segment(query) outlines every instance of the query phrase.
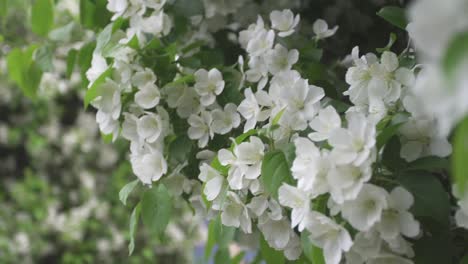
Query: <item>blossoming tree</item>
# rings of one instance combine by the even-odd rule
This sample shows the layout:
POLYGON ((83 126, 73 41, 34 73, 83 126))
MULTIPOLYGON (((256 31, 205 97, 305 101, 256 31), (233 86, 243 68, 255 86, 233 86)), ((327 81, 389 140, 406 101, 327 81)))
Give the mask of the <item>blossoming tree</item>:
MULTIPOLYGON (((122 138, 130 142, 129 159, 137 179, 124 187, 120 193, 123 202, 137 184, 145 187, 131 215, 129 232, 134 233, 140 220, 156 235, 162 234, 171 217, 173 199, 183 199, 210 222, 206 254, 209 258, 216 243, 215 263, 231 263, 227 244, 240 232, 257 239, 258 254, 256 260, 271 263, 459 263, 466 253, 468 220, 468 181, 466 160, 468 156, 468 80, 465 73, 468 63, 468 18, 464 15, 468 5, 466 0, 417 0, 406 6, 384 6, 374 17, 387 21, 392 31, 397 32, 403 48, 396 45, 397 34, 386 32, 390 37, 386 46, 364 54, 360 53, 359 43, 342 57, 327 54, 327 47, 340 32, 340 25, 331 27, 320 17, 311 18, 308 12, 314 1, 128 0, 91 1, 83 0, 81 4, 81 20, 92 28, 104 27, 91 45, 93 49, 91 61, 85 75, 88 82, 84 105, 96 108, 96 120, 103 135, 114 140, 122 138), (102 22, 105 9, 110 12, 108 24, 102 22)), ((131 252, 135 246, 133 239, 129 247, 131 252)))

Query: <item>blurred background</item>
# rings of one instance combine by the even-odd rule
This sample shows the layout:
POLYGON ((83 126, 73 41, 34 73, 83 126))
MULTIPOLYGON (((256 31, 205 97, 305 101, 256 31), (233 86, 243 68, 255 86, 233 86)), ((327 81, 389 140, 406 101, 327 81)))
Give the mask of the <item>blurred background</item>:
MULTIPOLYGON (((128 257, 130 205, 124 206, 119 200, 118 194, 120 189, 135 178, 127 161, 128 146, 122 141, 111 143, 99 133, 92 108, 85 111, 82 101, 86 85, 84 75, 90 63, 94 46, 88 44, 96 35, 80 23, 80 0, 56 0, 53 30, 44 35, 34 31, 31 15, 32 0, 0 0, 0 263, 202 263, 203 247, 206 234, 206 223, 193 216, 192 210, 182 200, 176 207, 178 217, 173 218, 163 238, 152 237, 142 228, 138 228, 135 251, 132 256, 128 257), (18 63, 26 73, 27 81, 18 82, 8 65, 18 63), (35 49, 33 62, 30 53, 35 49)), ((307 7, 300 10, 301 18, 312 22, 318 18, 324 18, 331 25, 341 26, 336 37, 325 42, 324 61, 331 61, 344 58, 356 44, 360 44, 364 52, 376 47, 384 47, 388 39, 389 25, 374 15, 381 6, 391 4, 402 4, 402 1, 381 1, 317 0, 308 2, 307 7)), ((90 1, 97 4, 98 12, 96 18, 102 27, 108 23, 109 14, 105 12, 105 1, 90 1)), ((399 37, 396 49, 406 47, 406 37, 399 37)), ((234 252, 240 250, 233 245, 234 252)), ((247 254, 246 261, 253 256, 247 254)))

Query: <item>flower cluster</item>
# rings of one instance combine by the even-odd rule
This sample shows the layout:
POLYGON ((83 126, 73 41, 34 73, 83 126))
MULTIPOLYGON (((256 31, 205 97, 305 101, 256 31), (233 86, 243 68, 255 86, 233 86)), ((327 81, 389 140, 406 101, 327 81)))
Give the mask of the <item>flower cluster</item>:
MULTIPOLYGON (((91 103, 97 110, 96 118, 102 132, 116 139, 119 135, 130 141, 130 161, 134 173, 144 185, 158 184, 173 179, 182 186, 178 194, 185 196, 212 221, 219 216, 222 225, 238 228, 245 233, 259 232, 270 247, 282 251, 289 260, 298 259, 302 255, 301 236, 320 249, 327 264, 350 263, 411 263, 414 256, 412 241, 422 234, 420 224, 411 211, 415 201, 412 193, 398 181, 393 164, 388 165, 384 159, 393 146, 386 145, 392 137, 399 146, 395 160, 408 165, 424 157, 447 157, 452 151, 447 132, 435 114, 426 112, 418 93, 428 80, 434 86, 430 66, 419 73, 417 67, 405 66, 399 56, 388 49, 378 54, 368 53, 360 57, 356 46, 347 60, 352 62, 345 74, 346 89, 343 93, 353 105, 338 107, 324 88, 311 83, 302 65, 300 47, 291 48, 300 26, 300 16, 287 9, 270 11, 268 20, 259 14, 255 22, 228 39, 241 49, 237 62, 231 66, 208 62, 198 53, 209 52, 196 44, 205 34, 207 45, 215 45, 215 38, 199 16, 192 16, 189 27, 197 34, 180 37, 189 41, 180 48, 164 42, 170 34, 172 16, 164 12, 165 1, 117 1, 109 1, 108 9, 117 17, 130 18, 129 26, 125 30, 108 26, 100 35, 109 34, 105 43, 98 42, 87 77, 90 82, 88 94, 94 95, 91 103)), ((234 3, 206 0, 205 17, 210 20, 232 13, 244 4, 244 0, 234 3)), ((330 28, 323 19, 314 22, 310 42, 314 47, 337 32, 338 27, 330 28)), ((468 213, 461 211, 455 216, 458 222, 466 221, 468 213)), ((460 204, 463 211, 467 208, 463 198, 460 204)), ((238 27, 226 24, 229 29, 238 27)))

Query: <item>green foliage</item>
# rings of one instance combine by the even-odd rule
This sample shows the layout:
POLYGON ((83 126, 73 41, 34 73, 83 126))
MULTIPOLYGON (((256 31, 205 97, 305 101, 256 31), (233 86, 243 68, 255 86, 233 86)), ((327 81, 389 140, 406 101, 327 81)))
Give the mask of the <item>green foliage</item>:
MULTIPOLYGON (((442 65, 444 72, 450 81, 453 81, 454 75, 459 65, 468 55, 468 32, 464 32, 457 35, 451 40, 445 53, 442 59, 442 65)), ((454 87, 448 87, 451 89, 455 89, 454 87)))
POLYGON ((141 212, 141 203, 138 203, 137 205, 132 212, 130 219, 129 226, 130 226, 129 230, 130 240, 128 247, 129 252, 129 256, 132 255, 133 252, 135 247, 135 235, 137 228, 138 224, 138 220, 141 212))
POLYGON ((468 154, 468 117, 466 117, 458 126, 456 129, 455 134, 453 141, 452 171, 457 188, 459 188, 459 192, 463 194, 464 191, 468 185, 468 164, 467 160, 468 154))
POLYGON ((53 57, 52 49, 49 46, 45 45, 36 49, 34 53, 34 59, 40 69, 44 72, 49 72, 54 70, 53 61, 52 63, 53 57))
POLYGON ((310 242, 309 235, 307 231, 305 231, 301 233, 301 244, 303 251, 303 253, 310 262, 314 264, 325 264, 325 261, 323 255, 322 249, 319 248, 315 246, 310 242))
POLYGON ((279 150, 273 150, 265 154, 262 164, 261 173, 261 180, 267 192, 277 198, 278 193, 278 189, 283 182, 289 181, 292 177, 290 169, 284 153, 283 151, 279 150))
POLYGON ((157 185, 145 191, 142 197, 141 202, 141 213, 143 222, 146 227, 154 234, 160 235, 165 231, 166 227, 169 222, 171 216, 172 210, 172 199, 170 194, 166 187, 162 183, 157 185))
POLYGON ((31 10, 31 21, 32 31, 37 34, 41 36, 45 37, 52 28, 54 24, 54 4, 53 0, 35 0, 31 10))
POLYGON ((126 205, 127 199, 130 194, 138 184, 139 182, 139 180, 137 179, 127 184, 120 190, 119 195, 119 200, 125 205, 126 205))
POLYGON ((401 29, 406 30, 406 27, 408 23, 405 13, 405 10, 402 8, 394 6, 388 6, 381 8, 377 14, 377 15, 381 17, 391 24, 400 28, 401 29))
POLYGON ((204 6, 202 0, 176 0, 174 3, 173 9, 175 13, 180 15, 183 17, 189 17, 197 15, 202 15, 204 12, 204 6))
POLYGON ((205 247, 205 259, 209 258, 215 245, 217 244, 219 248, 223 249, 228 247, 229 243, 233 240, 235 232, 235 228, 233 227, 224 226, 221 221, 221 217, 218 216, 210 222, 208 228, 208 236, 207 241, 205 247))
POLYGON ((92 29, 101 28, 108 24, 110 20, 111 16, 110 12, 106 9, 107 1, 105 0, 80 0, 80 19, 81 23, 84 27, 92 29))
POLYGON ((193 144, 192 140, 191 140, 185 135, 181 135, 171 142, 169 146, 169 154, 170 158, 175 160, 179 164, 181 164, 188 160, 190 154, 192 150, 193 144))
POLYGON ((7 56, 7 63, 9 75, 10 80, 16 83, 20 88, 25 95, 31 99, 35 99, 38 87, 42 76, 42 72, 38 65, 33 59, 33 54, 37 47, 36 45, 31 45, 24 51, 18 48, 13 49, 7 56))

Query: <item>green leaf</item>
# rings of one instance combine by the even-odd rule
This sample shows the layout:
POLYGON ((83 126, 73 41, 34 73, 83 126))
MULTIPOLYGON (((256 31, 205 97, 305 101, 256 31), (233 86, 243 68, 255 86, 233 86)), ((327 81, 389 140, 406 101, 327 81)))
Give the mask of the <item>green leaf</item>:
POLYGON ((202 1, 200 0, 176 0, 173 7, 174 8, 174 12, 182 16, 189 17, 197 15, 201 15, 204 14, 204 6, 202 1))
POLYGON ((396 134, 403 123, 398 123, 388 126, 381 131, 377 136, 376 143, 377 149, 379 150, 396 134))
POLYGON ((42 71, 33 60, 33 54, 37 47, 36 45, 31 45, 24 51, 20 49, 16 48, 9 53, 7 57, 7 67, 9 75, 9 79, 17 84, 20 88, 25 96, 29 97, 31 99, 35 99, 37 91, 42 75, 42 71))
POLYGON ((44 37, 46 36, 53 26, 54 22, 54 4, 53 0, 35 0, 31 12, 31 21, 32 31, 37 34, 44 37))
POLYGON ((109 24, 99 33, 96 39, 96 47, 95 52, 102 52, 102 51, 106 45, 110 42, 112 36, 113 30, 113 24, 109 24))
POLYGON ((416 217, 427 217, 436 221, 443 226, 448 226, 450 217, 450 204, 448 195, 443 186, 437 178, 430 173, 422 172, 413 172, 411 173, 406 173, 398 175, 398 180, 402 185, 404 187, 413 194, 415 201, 411 210, 416 217))
POLYGON ((119 199, 125 206, 129 195, 134 189, 137 186, 139 182, 139 180, 137 179, 127 184, 119 191, 119 199))
POLYGON ((396 34, 392 32, 391 34, 390 32, 389 40, 386 46, 382 48, 377 48, 376 51, 380 53, 383 53, 385 51, 390 51, 391 48, 395 42, 396 42, 397 38, 396 34))
POLYGON ((69 42, 71 39, 73 35, 73 31, 75 28, 75 22, 70 22, 64 26, 53 30, 48 35, 51 40, 56 41, 69 42))
POLYGON ((395 26, 399 27, 401 29, 406 30, 406 27, 408 23, 407 19, 405 15, 405 10, 402 8, 394 6, 387 6, 380 9, 380 11, 376 14, 386 20, 388 22, 395 26))
POLYGON ((315 246, 310 242, 309 235, 308 231, 303 231, 301 234, 301 244, 303 251, 304 254, 309 261, 314 264, 325 264, 325 262, 323 254, 322 249, 319 248, 315 246))
POLYGON ((141 210, 141 205, 139 202, 132 212, 130 219, 130 223, 129 225, 130 229, 129 232, 130 238, 130 242, 128 246, 129 253, 129 257, 133 253, 135 246, 135 239, 134 239, 136 231, 138 225, 138 221, 141 210))
POLYGON ((398 137, 394 134, 388 141, 385 145, 383 151, 381 160, 382 164, 386 166, 390 171, 396 172, 401 170, 405 168, 406 164, 406 161, 400 157, 400 154, 401 144, 398 137))
POLYGON ((219 215, 209 223, 208 230, 208 236, 207 241, 205 247, 205 260, 209 259, 210 256, 215 245, 217 244, 219 248, 227 248, 230 242, 233 240, 235 232, 235 228, 226 226, 225 227, 222 223, 219 215))
POLYGON ((103 27, 108 24, 112 15, 106 8, 107 0, 80 0, 80 21, 82 25, 86 28, 94 29, 103 27))
POLYGON ((283 114, 286 109, 286 107, 283 108, 283 109, 278 112, 272 120, 272 126, 277 125, 280 120, 283 114))
POLYGON ((77 64, 80 68, 81 77, 83 84, 84 88, 88 86, 88 81, 86 76, 86 72, 91 66, 92 58, 96 43, 95 40, 84 45, 79 51, 77 59, 77 64))
POLYGON ((172 200, 170 194, 166 188, 163 184, 159 184, 157 187, 155 186, 150 189, 144 192, 141 202, 142 218, 144 224, 155 234, 162 234, 166 228, 171 216, 172 210, 172 200))
POLYGON ((453 74, 454 75, 459 67, 460 63, 462 63, 468 55, 468 32, 464 32, 455 36, 450 42, 442 59, 442 68, 450 82, 454 78, 453 74))
POLYGON ((284 153, 280 150, 274 150, 269 152, 265 155, 262 163, 261 174, 261 179, 266 190, 269 193, 275 197, 277 197, 278 188, 282 185, 281 184, 287 180, 292 178, 289 166, 284 153))
POLYGON ((35 50, 34 56, 34 60, 35 60, 39 68, 44 72, 49 72, 53 70, 54 68, 52 60, 53 60, 53 54, 49 46, 43 46, 35 50))
POLYGON ((69 78, 70 78, 73 72, 78 55, 78 51, 75 49, 73 49, 68 52, 68 53, 66 61, 67 66, 66 73, 66 77, 69 78))
POLYGON ((260 247, 261 255, 266 264, 284 264, 285 262, 285 258, 283 252, 275 250, 276 249, 271 248, 265 240, 263 236, 261 236, 260 247))
POLYGON ((411 161, 403 171, 420 170, 432 171, 437 170, 448 170, 450 166, 449 160, 445 158, 442 158, 434 156, 428 156, 430 157, 426 157, 420 158, 412 162, 411 161))
POLYGON ((454 180, 461 194, 463 194, 467 187, 468 181, 468 119, 468 115, 458 126, 455 131, 455 135, 453 141, 452 172, 453 170, 454 180))
POLYGON ((243 259, 245 255, 245 253, 246 252, 242 251, 232 258, 230 264, 240 264, 243 259))
POLYGON ((219 264, 229 264, 231 263, 230 258, 229 249, 227 248, 218 248, 218 250, 216 252, 214 260, 214 263, 219 264))
POLYGON ((182 163, 187 160, 188 160, 188 156, 190 153, 192 149, 193 143, 186 135, 181 135, 171 142, 169 146, 169 154, 170 158, 175 160, 176 161, 181 164, 182 163))
POLYGON ((97 78, 91 86, 86 92, 84 100, 84 105, 86 109, 89 104, 89 103, 93 101, 95 98, 99 96, 99 94, 100 86, 105 82, 107 78, 111 76, 113 70, 111 65, 110 67, 97 78))

